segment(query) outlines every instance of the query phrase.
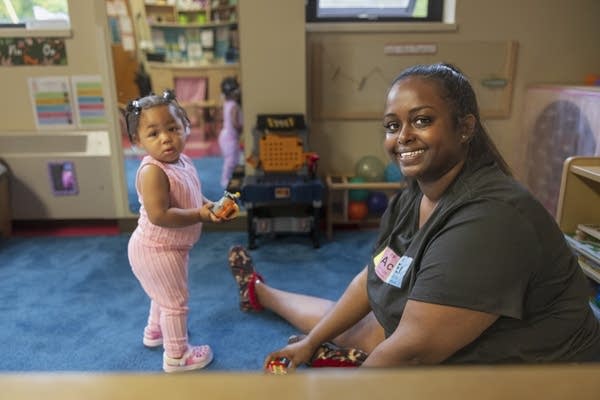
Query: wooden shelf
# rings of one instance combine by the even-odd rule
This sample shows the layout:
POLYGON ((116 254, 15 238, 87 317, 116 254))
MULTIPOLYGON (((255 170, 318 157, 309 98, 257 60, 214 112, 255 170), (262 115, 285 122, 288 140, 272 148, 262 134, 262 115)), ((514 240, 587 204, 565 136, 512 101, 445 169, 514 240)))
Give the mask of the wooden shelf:
POLYGON ((347 211, 349 201, 348 192, 351 190, 361 190, 382 191, 389 195, 403 189, 407 184, 403 182, 350 182, 352 175, 346 174, 344 175, 328 175, 326 178, 326 186, 328 190, 327 197, 326 228, 327 238, 331 239, 333 235, 333 225, 376 225, 380 222, 380 217, 368 216, 363 219, 349 219, 347 211), (336 213, 334 207, 335 200, 341 201, 340 208, 336 213))
POLYGON ((351 176, 347 175, 341 175, 339 176, 327 176, 326 180, 327 186, 334 190, 355 189, 380 190, 388 190, 401 189, 405 186, 405 182, 359 182, 361 183, 354 182, 350 182, 351 176))
POLYGON ((171 28, 184 29, 205 29, 219 27, 232 26, 237 25, 237 22, 223 21, 217 22, 195 23, 163 22, 154 22, 147 24, 152 28, 166 28, 173 29, 171 28))
POLYGON ((239 63, 220 63, 198 62, 189 61, 187 62, 178 62, 174 63, 162 62, 149 62, 148 64, 151 68, 162 69, 192 70, 202 70, 235 69, 239 68, 239 63))
POLYGON ((562 231, 566 233, 574 233, 578 224, 583 224, 600 225, 600 175, 600 157, 589 157, 577 156, 568 158, 564 164, 561 180, 561 186, 557 210, 557 221, 562 231))
MULTIPOLYGON (((582 224, 589 225, 600 225, 600 157, 590 157, 576 156, 565 159, 561 180, 561 185, 557 210, 557 221, 562 231, 567 235, 573 235, 582 224)), ((579 264, 586 276, 591 280, 600 284, 600 270, 591 265, 592 261, 588 262, 587 258, 593 260, 593 254, 586 254, 589 250, 584 246, 580 246, 579 242, 569 242, 570 246, 579 256, 579 264)))
POLYGON ((575 174, 592 180, 596 182, 600 182, 600 166, 584 166, 573 165, 570 170, 575 174))

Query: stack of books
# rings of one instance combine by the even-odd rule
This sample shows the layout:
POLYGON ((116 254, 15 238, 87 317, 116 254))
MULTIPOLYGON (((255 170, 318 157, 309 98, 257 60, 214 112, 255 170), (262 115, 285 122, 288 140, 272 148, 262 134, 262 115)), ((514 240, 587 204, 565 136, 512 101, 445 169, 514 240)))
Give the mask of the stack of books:
MULTIPOLYGON (((570 245, 579 257, 580 264, 586 268, 584 269, 590 269, 596 272, 600 278, 600 225, 583 224, 579 224, 574 235, 566 234, 565 236, 570 245)), ((595 279, 599 283, 600 283, 600 279, 595 279)))
POLYGON ((565 234, 568 243, 578 256, 579 263, 584 273, 590 278, 596 282, 597 290, 595 297, 590 299, 590 303, 597 318, 600 319, 600 225, 582 224, 578 224, 575 234, 565 234))

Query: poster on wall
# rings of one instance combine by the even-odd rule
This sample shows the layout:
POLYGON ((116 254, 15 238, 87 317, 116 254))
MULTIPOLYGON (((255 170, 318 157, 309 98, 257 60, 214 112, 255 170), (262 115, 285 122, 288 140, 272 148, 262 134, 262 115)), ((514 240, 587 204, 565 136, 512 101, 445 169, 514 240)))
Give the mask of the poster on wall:
POLYGON ((107 124, 107 118, 103 93, 101 76, 97 75, 83 75, 79 76, 72 76, 71 79, 74 97, 77 126, 81 128, 90 128, 105 127, 107 124))
POLYGON ((61 76, 54 76, 52 77, 33 77, 28 79, 29 88, 31 101, 34 109, 35 120, 37 128, 41 130, 48 129, 57 129, 72 128, 75 126, 73 116, 73 112, 68 78, 61 76))
POLYGON ((27 66, 38 65, 42 66, 57 65, 67 65, 67 60, 65 40, 61 38, 26 37, 28 38, 0 38, 0 65, 5 66, 27 66))

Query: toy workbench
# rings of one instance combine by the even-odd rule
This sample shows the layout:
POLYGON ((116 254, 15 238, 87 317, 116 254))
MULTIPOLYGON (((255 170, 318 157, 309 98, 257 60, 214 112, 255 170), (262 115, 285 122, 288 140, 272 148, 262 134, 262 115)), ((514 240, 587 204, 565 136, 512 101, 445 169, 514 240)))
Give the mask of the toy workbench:
POLYGON ((250 249, 256 248, 257 237, 283 233, 291 233, 308 234, 312 240, 314 247, 319 247, 319 223, 324 191, 324 185, 316 175, 316 163, 318 156, 308 150, 307 135, 308 131, 302 114, 271 114, 258 116, 256 126, 253 131, 254 141, 253 152, 246 161, 255 168, 255 175, 245 175, 241 189, 241 199, 247 211, 248 237, 248 245, 250 249))

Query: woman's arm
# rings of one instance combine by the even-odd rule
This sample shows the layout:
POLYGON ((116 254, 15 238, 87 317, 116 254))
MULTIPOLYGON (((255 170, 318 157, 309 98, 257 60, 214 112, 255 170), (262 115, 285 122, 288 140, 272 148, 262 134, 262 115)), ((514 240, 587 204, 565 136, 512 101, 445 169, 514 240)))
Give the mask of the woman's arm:
POLYGON ((367 296, 366 285, 367 270, 366 268, 355 277, 336 304, 332 308, 316 325, 303 340, 289 345, 277 351, 270 353, 265 360, 263 367, 267 368, 269 361, 284 357, 291 361, 290 367, 294 368, 304 363, 308 362, 320 344, 326 341, 331 340, 357 323, 371 310, 367 296))
POLYGON ((362 366, 369 367, 388 367, 419 364, 439 364, 456 352, 476 339, 491 325, 498 319, 497 315, 455 307, 409 300, 406 305, 401 321, 393 334, 374 349, 362 366))
POLYGON ((331 340, 347 330, 357 323, 371 311, 367 293, 367 268, 365 267, 352 281, 340 298, 329 312, 317 324, 309 333, 306 338, 316 349, 320 344, 326 341, 331 340))
POLYGON ((185 209, 170 207, 169 194, 170 189, 168 178, 162 169, 155 165, 149 164, 141 169, 139 173, 139 180, 138 184, 144 200, 144 207, 148 215, 149 220, 154 224, 159 226, 173 228, 189 226, 201 222, 216 222, 219 220, 209 211, 210 203, 205 204, 199 208, 195 208, 185 209))

